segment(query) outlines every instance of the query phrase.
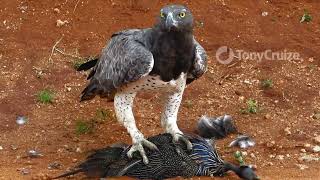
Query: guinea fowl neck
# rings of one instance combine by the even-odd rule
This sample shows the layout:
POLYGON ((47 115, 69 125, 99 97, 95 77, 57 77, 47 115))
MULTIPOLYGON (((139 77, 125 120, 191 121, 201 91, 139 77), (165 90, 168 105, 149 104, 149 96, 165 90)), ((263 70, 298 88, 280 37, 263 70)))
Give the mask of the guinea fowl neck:
POLYGON ((240 175, 241 171, 240 173, 240 167, 237 166, 227 162, 224 163, 226 164, 224 164, 226 172, 230 170, 231 171, 232 171, 238 175, 240 175))

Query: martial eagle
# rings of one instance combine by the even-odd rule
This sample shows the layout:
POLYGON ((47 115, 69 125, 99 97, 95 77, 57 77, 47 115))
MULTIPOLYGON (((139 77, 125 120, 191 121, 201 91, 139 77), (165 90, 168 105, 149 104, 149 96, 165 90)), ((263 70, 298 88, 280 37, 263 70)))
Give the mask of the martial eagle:
POLYGON ((164 107, 161 117, 161 124, 165 131, 173 136, 174 144, 180 140, 187 144, 188 149, 192 149, 192 144, 188 139, 184 137, 177 125, 177 116, 185 86, 204 74, 207 68, 207 56, 205 50, 195 39, 193 35, 193 15, 187 7, 180 5, 169 5, 162 8, 157 19, 157 23, 151 28, 143 29, 133 29, 121 31, 113 34, 100 56, 97 60, 91 61, 80 66, 79 70, 93 69, 89 75, 90 82, 82 93, 81 101, 93 99, 96 95, 114 100, 114 104, 117 120, 125 126, 132 139, 133 145, 126 155, 131 158, 134 151, 139 151, 145 164, 149 163, 143 146, 153 150, 157 149, 156 145, 145 139, 144 135, 137 129, 132 109, 134 99, 138 91, 146 91, 151 90, 163 92, 162 98, 166 101, 164 107))

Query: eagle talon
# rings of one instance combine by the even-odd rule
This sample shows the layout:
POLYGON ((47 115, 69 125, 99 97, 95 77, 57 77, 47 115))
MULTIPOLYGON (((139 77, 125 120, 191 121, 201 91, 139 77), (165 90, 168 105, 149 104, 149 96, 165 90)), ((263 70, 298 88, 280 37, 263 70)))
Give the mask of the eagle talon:
POLYGON ((143 146, 144 146, 148 148, 151 150, 155 150, 159 151, 156 145, 149 141, 145 139, 142 139, 142 140, 138 142, 133 144, 129 151, 128 150, 127 155, 130 159, 131 158, 133 157, 133 153, 137 151, 139 152, 143 160, 143 163, 147 165, 149 162, 148 158, 147 157, 143 146))
POLYGON ((179 133, 175 133, 173 136, 173 143, 175 143, 175 144, 180 142, 181 141, 185 143, 187 147, 187 150, 192 150, 192 146, 193 148, 192 144, 189 139, 184 136, 183 134, 179 133))

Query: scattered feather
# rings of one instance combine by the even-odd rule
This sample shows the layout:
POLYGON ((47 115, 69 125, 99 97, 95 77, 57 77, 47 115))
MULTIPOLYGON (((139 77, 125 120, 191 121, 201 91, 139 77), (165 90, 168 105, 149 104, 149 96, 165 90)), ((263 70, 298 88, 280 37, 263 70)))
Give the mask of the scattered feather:
POLYGON ((255 144, 254 140, 248 136, 246 135, 241 135, 239 136, 229 144, 229 147, 237 146, 243 149, 250 147, 253 147, 255 144))
POLYGON ((16 120, 16 123, 19 125, 23 125, 27 122, 27 118, 24 116, 18 116, 16 120))
POLYGON ((42 157, 43 155, 35 150, 29 150, 27 153, 27 157, 33 158, 42 157))

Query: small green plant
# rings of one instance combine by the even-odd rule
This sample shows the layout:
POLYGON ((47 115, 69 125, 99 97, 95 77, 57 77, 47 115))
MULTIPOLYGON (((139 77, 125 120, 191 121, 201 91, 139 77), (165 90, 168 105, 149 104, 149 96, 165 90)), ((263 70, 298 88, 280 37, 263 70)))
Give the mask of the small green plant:
POLYGON ((247 108, 243 109, 241 109, 241 113, 246 114, 250 113, 252 114, 256 114, 259 110, 258 102, 257 101, 253 99, 249 99, 247 102, 247 108))
POLYGON ((304 13, 302 17, 301 18, 300 23, 307 22, 311 22, 312 21, 312 17, 307 10, 304 10, 304 13))
POLYGON ((235 159, 239 162, 240 165, 245 165, 245 164, 242 152, 240 151, 236 151, 234 154, 235 159))
POLYGON ((86 60, 85 58, 81 58, 81 59, 78 58, 74 60, 73 63, 73 67, 76 71, 84 62, 85 64, 86 60))
POLYGON ((189 109, 193 107, 193 102, 191 100, 187 100, 186 99, 185 104, 184 106, 189 109))
POLYGON ((96 112, 96 114, 94 118, 97 122, 100 121, 98 122, 109 120, 114 120, 115 118, 115 114, 113 113, 114 112, 108 109, 98 109, 96 112))
POLYGON ((75 131, 76 129, 76 134, 80 135, 82 134, 86 134, 93 133, 94 127, 94 122, 92 121, 86 122, 82 120, 80 120, 76 122, 76 126, 75 131))
POLYGON ((273 86, 273 81, 270 79, 264 79, 266 80, 262 80, 261 83, 262 88, 267 89, 274 87, 273 86))
POLYGON ((315 70, 317 67, 318 66, 314 64, 311 64, 307 65, 307 68, 311 71, 315 70))
POLYGON ((37 98, 37 100, 42 103, 45 104, 53 103, 54 95, 54 94, 51 90, 45 89, 43 91, 42 89, 39 93, 38 91, 37 98))

